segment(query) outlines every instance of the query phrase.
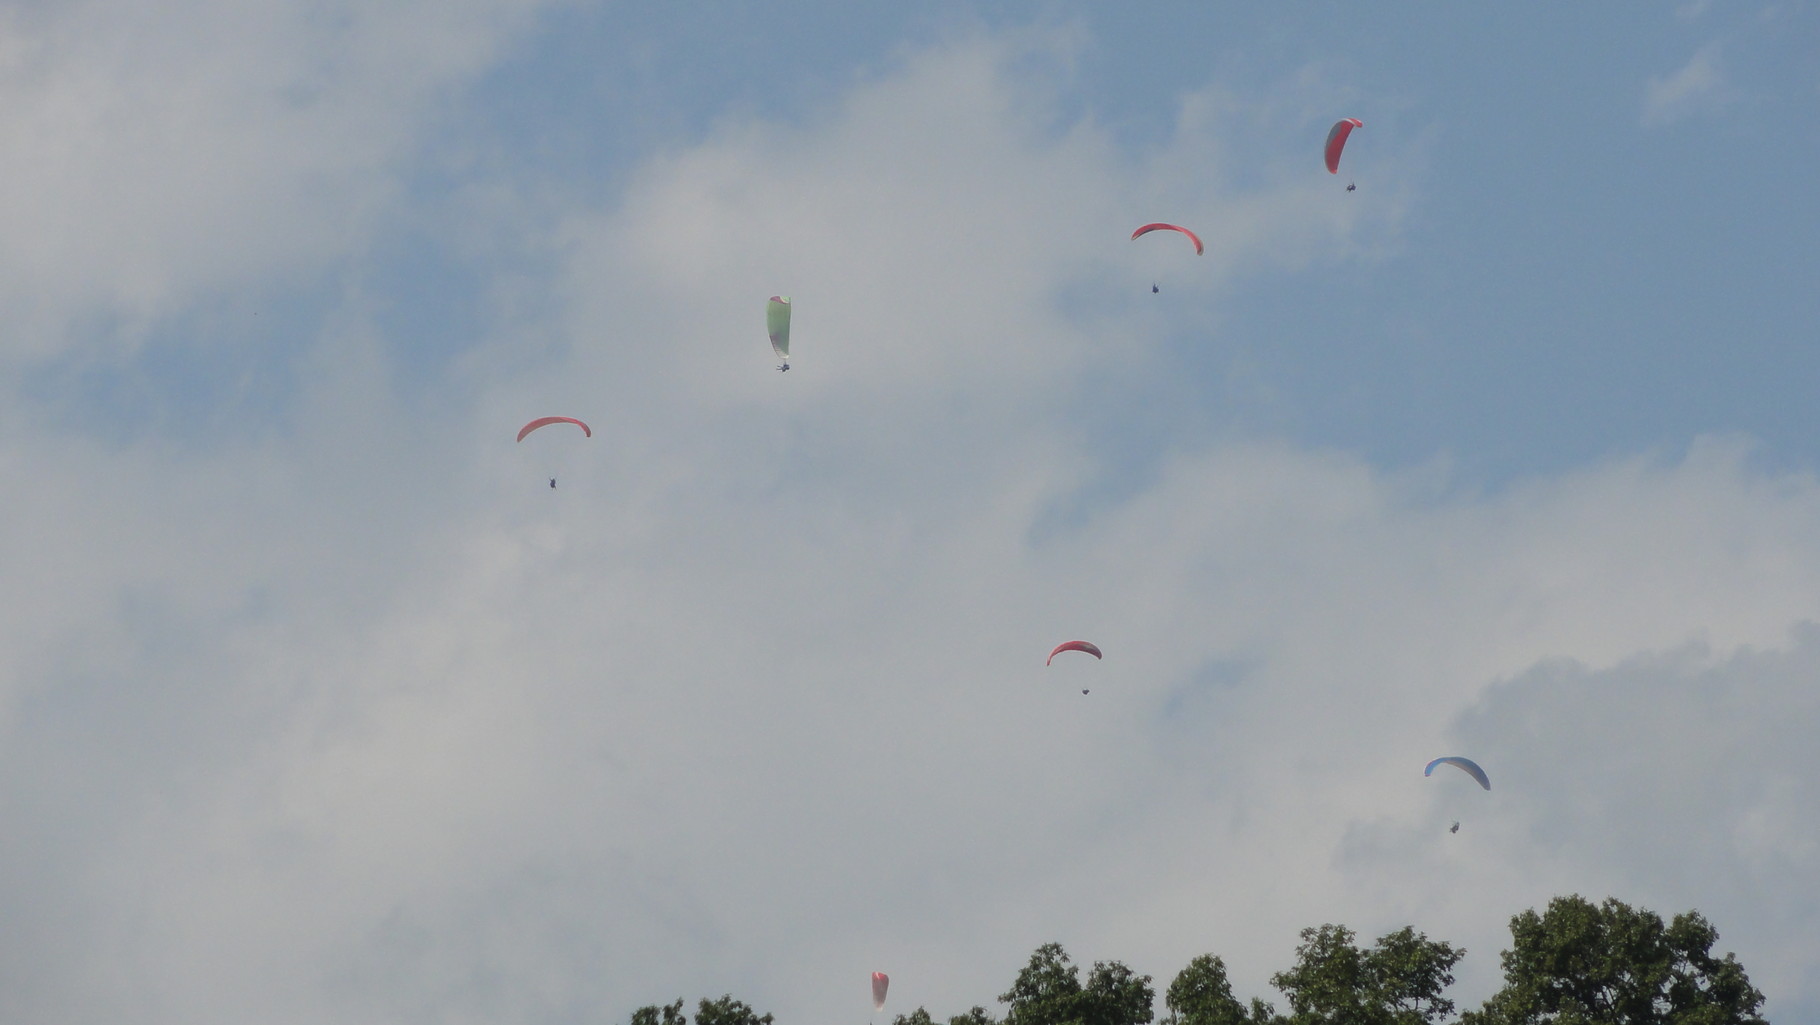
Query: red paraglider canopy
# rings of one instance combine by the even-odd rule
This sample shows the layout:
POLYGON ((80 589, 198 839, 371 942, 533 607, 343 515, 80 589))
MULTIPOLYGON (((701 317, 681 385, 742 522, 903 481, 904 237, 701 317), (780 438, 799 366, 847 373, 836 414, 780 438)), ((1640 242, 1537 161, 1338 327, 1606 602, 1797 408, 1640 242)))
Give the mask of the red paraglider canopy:
POLYGON ((885 1002, 889 980, 887 974, 880 972, 873 972, 871 977, 872 993, 875 1007, 875 1011, 882 1011, 885 1002))
POLYGON ((1051 653, 1045 665, 1051 664, 1056 655, 1066 651, 1080 651, 1091 655, 1097 659, 1103 658, 1101 650, 1091 642, 1080 640, 1074 640, 1059 644, 1051 653))
POLYGON ((1201 240, 1195 233, 1184 227, 1172 224, 1158 222, 1144 225, 1136 229, 1130 237, 1134 240, 1147 233, 1158 230, 1171 230, 1179 232, 1187 236, 1194 244, 1198 255, 1204 255, 1204 247, 1201 240))
POLYGON ((1342 151, 1351 132, 1355 128, 1362 127, 1362 121, 1355 118, 1343 118, 1334 124, 1328 136, 1325 147, 1325 161, 1327 169, 1336 175, 1342 151))
POLYGON ((567 423, 579 426, 584 432, 584 436, 591 437, 591 430, 587 424, 577 418, 558 416, 550 416, 533 420, 522 427, 517 436, 517 441, 522 442, 524 438, 534 431, 545 426, 558 423, 567 423))

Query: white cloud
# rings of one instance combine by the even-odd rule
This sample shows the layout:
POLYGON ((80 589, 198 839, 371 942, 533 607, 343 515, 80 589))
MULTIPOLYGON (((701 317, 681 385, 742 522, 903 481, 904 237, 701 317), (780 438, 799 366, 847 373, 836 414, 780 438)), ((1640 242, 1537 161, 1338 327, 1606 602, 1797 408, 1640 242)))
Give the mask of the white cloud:
POLYGON ((1341 920, 1369 935, 1408 923, 1470 947, 1463 1000, 1487 993, 1506 916, 1569 889, 1707 909, 1749 966, 1782 973, 1810 939, 1773 907, 1773 881, 1815 875, 1810 839, 1780 817, 1820 776, 1798 757, 1718 825, 1713 802, 1661 803, 1608 843, 1573 846, 1663 772, 1662 745, 1695 732, 1712 742, 1687 773, 1756 751, 1751 702, 1657 718, 1651 744, 1598 748, 1603 773, 1565 777, 1545 751, 1585 752, 1658 682, 1676 702, 1734 678, 1792 724, 1808 713, 1782 681, 1811 654, 1789 627, 1820 616, 1820 486, 1807 476, 1758 470, 1741 442, 1705 441, 1682 457, 1626 459, 1484 495, 1461 492, 1439 468, 1392 476, 1344 454, 1187 438, 1142 485, 1115 492, 1078 425, 1090 407, 1124 408, 1137 375, 1173 372, 1155 338, 1215 321, 1226 266, 1316 266, 1363 228, 1395 230, 1394 215, 1337 204, 1321 170, 1254 192, 1169 175, 1183 151, 1217 150, 1230 116, 1191 101, 1179 136, 1155 154, 1122 154, 1091 121, 1056 126, 1018 68, 1043 47, 978 38, 911 56, 811 125, 736 124, 659 160, 607 210, 567 210, 546 242, 557 272, 522 271, 549 315, 510 322, 436 403, 399 403, 356 305, 316 345, 292 433, 207 450, 15 432, 1 448, 0 574, 12 584, 0 625, 0 800, 15 839, 0 850, 0 1017, 17 1022, 619 1020, 638 1004, 731 992, 792 1022, 864 1013, 867 972, 893 973, 892 1011, 990 1003, 1036 944, 1060 938, 1079 959, 1122 958, 1161 982, 1202 950, 1223 954, 1248 996, 1288 962, 1299 927, 1341 920), (1124 236, 1160 206, 1191 222, 1240 223, 1153 303, 1124 236), (1498 788, 1469 805, 1418 768, 1461 745, 1483 750, 1498 788), (768 372, 763 297, 797 295, 797 371, 768 372), (596 435, 530 451, 509 438, 521 419, 548 411, 584 416, 596 435), (1651 865, 1642 839, 1671 828, 1706 831, 1695 872, 1651 865), (1058 639, 1098 641, 1106 660, 1041 660, 1058 639), (543 487, 545 460, 566 460, 559 490, 543 487), (1604 701, 1575 704, 1579 679, 1596 680, 1604 701), (1586 720, 1557 735, 1538 725, 1570 713, 1586 720))
MULTIPOLYGON (((1413 819, 1359 827, 1349 853, 1357 877, 1396 878, 1405 887, 1420 879, 1429 893, 1426 913, 1442 918, 1479 917, 1493 895, 1513 908, 1539 905, 1551 895, 1578 892, 1596 900, 1608 895, 1669 915, 1697 908, 1722 932, 1717 952, 1736 951, 1757 986, 1771 996, 1770 1017, 1798 1017, 1817 1000, 1809 969, 1818 953, 1803 922, 1811 921, 1820 848, 1808 814, 1820 771, 1805 742, 1817 711, 1810 687, 1816 628, 1802 622, 1776 647, 1715 650, 1703 642, 1641 655, 1600 671, 1560 658, 1545 661, 1494 686, 1459 719, 1449 743, 1497 766, 1490 795, 1456 782, 1413 819), (1458 851, 1438 848, 1425 839, 1451 817, 1464 820, 1458 851)), ((1488 935, 1479 949, 1489 951, 1508 937, 1488 935)), ((1489 933, 1484 921, 1463 928, 1489 933)))
POLYGON ((1676 8, 1675 17, 1677 21, 1686 22, 1697 20, 1705 14, 1710 7, 1710 0, 1689 0, 1676 8))
POLYGON ((1594 873, 1611 877, 1613 889, 1668 913, 1696 905, 1720 926, 1723 950, 1737 950, 1759 986, 1782 999, 1810 1004, 1820 995, 1810 978, 1819 950, 1803 928, 1820 910, 1820 834, 1809 811, 1820 799, 1820 767, 1808 741, 1820 708, 1811 685, 1820 636, 1809 622, 1781 647, 1719 655, 1702 645, 1633 659, 1600 673, 1561 663, 1540 667, 1491 691, 1461 730, 1509 759, 1517 790, 1511 795, 1510 860, 1555 866, 1562 879, 1594 873))
POLYGON ((0 20, 0 259, 0 313, 6 320, 5 355, 34 358, 66 350, 75 331, 107 324, 129 336, 213 293, 294 282, 362 249, 375 210, 398 197, 401 166, 413 153, 439 102, 490 64, 536 4, 530 0, 488 0, 384 5, 192 0, 155 5, 86 0, 10 10, 0 20))
POLYGON ((1720 63, 1719 44, 1715 42, 1702 47, 1679 69, 1664 77, 1651 77, 1645 87, 1642 123, 1646 126, 1667 125, 1697 114, 1708 113, 1722 108, 1735 98, 1735 91, 1728 83, 1720 63))

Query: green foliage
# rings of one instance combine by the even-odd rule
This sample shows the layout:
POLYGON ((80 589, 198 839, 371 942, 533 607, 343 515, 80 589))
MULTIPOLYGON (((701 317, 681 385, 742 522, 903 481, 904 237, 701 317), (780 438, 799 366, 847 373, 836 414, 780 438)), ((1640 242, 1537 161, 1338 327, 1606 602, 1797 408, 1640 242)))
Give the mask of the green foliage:
POLYGON ((705 998, 699 1001, 694 1025, 772 1025, 773 1019, 771 1014, 757 1015, 752 1008, 728 994, 711 1001, 705 998))
POLYGON ((1009 1004, 1004 1025, 1063 1025, 1071 1020, 1074 1001, 1081 991, 1077 970, 1060 944, 1051 942, 1040 946, 1017 976, 1010 990, 998 997, 999 1002, 1009 1004))
POLYGON ((1289 1025, 1415 1025, 1436 1022, 1453 1011, 1453 1002, 1440 995, 1453 981, 1452 969, 1465 952, 1442 941, 1431 941, 1409 926, 1380 938, 1370 950, 1354 946, 1352 930, 1332 924, 1302 930, 1295 968, 1273 975, 1271 982, 1288 996, 1292 1014, 1285 1020, 1289 1025))
POLYGON ((1501 955, 1506 984, 1479 1012, 1464 1014, 1461 1025, 1581 1025, 1765 1025, 1758 1012, 1765 997, 1753 987, 1732 954, 1717 959, 1710 952, 1719 934, 1697 911, 1681 914, 1665 925, 1659 915, 1609 898, 1600 906, 1576 895, 1552 900, 1543 916, 1531 909, 1511 918, 1513 946, 1501 955))
POLYGON ((682 1010, 685 1002, 679 997, 674 1003, 660 1007, 653 1005, 640 1008, 633 1012, 629 1025, 688 1025, 688 1019, 682 1010))
POLYGON ((1121 962, 1096 962, 1078 1004, 1078 1014, 1074 1020, 1087 1025, 1145 1025, 1153 1020, 1154 991, 1150 984, 1151 976, 1137 975, 1121 962))
MULTIPOLYGON (((1553 900, 1544 915, 1529 910, 1511 918, 1513 946, 1501 955, 1506 985, 1478 1011, 1463 1014, 1458 1025, 1767 1025, 1758 1013, 1764 1001, 1732 954, 1716 957, 1710 952, 1719 934, 1698 912, 1684 913, 1666 924, 1656 914, 1609 899, 1600 906, 1574 895, 1553 900)), ((1350 928, 1330 924, 1301 931, 1295 966, 1270 978, 1290 1001, 1286 1017, 1258 998, 1245 1005, 1234 995, 1223 960, 1208 953, 1195 958, 1174 978, 1165 996, 1168 1012, 1159 1025, 1437 1025, 1454 1012, 1454 1003, 1442 996, 1464 951, 1406 927, 1381 937, 1369 949, 1358 946, 1350 928)), ((999 1001, 1009 1006, 1002 1024, 979 1005, 948 1019, 946 1025, 1149 1025, 1156 994, 1150 980, 1117 961, 1095 962, 1085 981, 1059 942, 1039 946, 999 1001)), ((727 995, 699 1003, 694 1025, 772 1025, 774 1019, 727 995)), ((629 1025, 690 1025, 681 1001, 638 1008, 629 1025)), ((897 1015, 890 1025, 937 1025, 921 1006, 908 1015, 897 1015)))
POLYGON ((1165 996, 1165 1001, 1170 1013, 1162 1019, 1161 1025, 1265 1025, 1276 1018, 1273 1007, 1255 999, 1249 1016, 1243 1004, 1233 994, 1223 960, 1216 955, 1204 954, 1195 958, 1173 980, 1165 996))
MULTIPOLYGON (((948 1025, 1000 1025, 984 1008, 976 1005, 963 1014, 954 1016, 948 1019, 948 1025)), ((891 1025, 934 1025, 933 1019, 924 1007, 919 1007, 908 1016, 900 1015, 895 1018, 891 1025)))
POLYGON ((1085 986, 1080 983, 1077 970, 1059 943, 1047 943, 1037 949, 1008 992, 998 998, 1009 1005, 1004 1025, 1143 1025, 1152 1021, 1154 997, 1149 976, 1138 976, 1120 962, 1096 962, 1085 986))

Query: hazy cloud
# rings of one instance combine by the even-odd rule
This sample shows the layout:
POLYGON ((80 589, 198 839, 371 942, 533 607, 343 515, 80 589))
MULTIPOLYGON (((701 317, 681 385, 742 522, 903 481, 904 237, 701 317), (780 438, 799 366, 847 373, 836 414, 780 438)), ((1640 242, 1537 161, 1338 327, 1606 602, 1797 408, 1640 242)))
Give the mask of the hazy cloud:
POLYGON ((529 0, 479 0, 387 6, 188 0, 155 6, 90 0, 11 10, 0 22, 0 217, 0 306, 8 317, 5 353, 35 358, 67 349, 73 331, 103 329, 136 340, 152 324, 222 290, 271 288, 274 276, 309 275, 362 249, 375 211, 398 198, 400 173, 444 99, 492 62, 537 5, 529 0))
MULTIPOLYGON (((375 304, 354 290, 308 339, 283 429, 220 440, 19 428, 0 440, 0 572, 10 584, 0 625, 0 801, 15 839, 0 850, 0 1018, 22 1022, 615 1021, 642 1003, 731 992, 791 1022, 864 1014, 867 972, 893 973, 893 1008, 951 1014, 997 994, 1036 944, 1059 938, 1082 960, 1119 957, 1163 980, 1203 950, 1226 956, 1242 993, 1264 995, 1303 926, 1341 920, 1369 935, 1408 923, 1469 947, 1461 999, 1490 991, 1506 916, 1568 890, 1710 911, 1730 946, 1786 984, 1811 940, 1777 887, 1816 876, 1813 837, 1782 814, 1810 799, 1820 768, 1791 747, 1820 599, 1820 484, 1754 465, 1748 443, 1721 438, 1477 494, 1437 466, 1390 474, 1348 454, 1188 434, 1144 455, 1154 470, 1135 482, 1089 436, 1137 415, 1137 376, 1179 373, 1158 338, 1185 331, 1215 349, 1226 267, 1287 274, 1350 254, 1361 227, 1394 233, 1399 206, 1341 206, 1320 167, 1253 189, 1171 173, 1245 125, 1246 97, 1189 98, 1175 138, 1155 152, 1123 153, 1090 118, 1056 121, 1052 78, 1020 71, 1066 50, 1040 36, 970 38, 910 55, 801 124, 730 119, 703 141, 654 158, 624 192, 515 223, 501 248, 528 254, 486 308, 496 326, 442 378, 402 380, 375 304), (1157 207, 1244 230, 1211 234, 1200 278, 1125 239, 1157 207), (770 372, 763 298, 795 294, 797 370, 770 372), (1482 754, 1495 790, 1462 792, 1419 771, 1439 753, 1482 754), (583 416, 596 433, 512 442, 517 424, 544 412, 583 416), (1096 640, 1106 660, 1041 660, 1070 636, 1096 640), (1647 840, 1705 830, 1679 866, 1647 840), (1779 768, 1767 778, 1741 771, 1769 737, 1779 768), (1169 305, 1149 301, 1151 269, 1170 278, 1169 305)), ((294 245, 185 273, 155 294, 178 307, 241 273, 256 281, 335 248, 304 229, 294 245)), ((385 196, 402 153, 376 125, 369 144, 335 156, 353 194, 385 196)), ((43 272, 77 312, 115 308, 124 293, 57 262, 43 272)), ((484 34, 461 21, 446 68, 484 64, 484 34)), ((404 136, 434 112, 397 106, 404 136)), ((265 82, 267 71, 235 65, 223 80, 265 82)))
POLYGON ((1642 120, 1645 126, 1667 125, 1692 115, 1714 111, 1731 102, 1735 95, 1720 65, 1720 45, 1715 42, 1702 47, 1679 69, 1665 77, 1651 77, 1646 84, 1642 120))

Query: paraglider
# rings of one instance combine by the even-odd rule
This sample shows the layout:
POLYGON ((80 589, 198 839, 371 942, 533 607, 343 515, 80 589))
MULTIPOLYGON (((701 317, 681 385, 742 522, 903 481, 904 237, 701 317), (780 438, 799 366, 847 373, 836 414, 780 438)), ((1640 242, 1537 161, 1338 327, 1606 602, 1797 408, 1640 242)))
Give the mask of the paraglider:
POLYGON ((1355 118, 1341 118, 1330 130, 1325 147, 1325 164, 1330 173, 1336 174, 1343 150, 1349 136, 1353 129, 1362 127, 1362 121, 1355 118))
POLYGON ((1346 191, 1351 192, 1356 191, 1356 183, 1350 183, 1347 187, 1346 191))
POLYGON ((1487 791, 1491 789, 1488 777, 1482 768, 1470 759, 1456 756, 1446 756, 1430 761, 1424 771, 1424 777, 1430 776, 1436 767, 1443 764, 1455 766, 1478 782, 1481 787, 1487 791))
MULTIPOLYGON (((544 427, 561 423, 572 424, 580 427, 586 437, 591 437, 591 429, 585 422, 576 418, 560 416, 549 416, 535 419, 524 425, 517 434, 517 441, 522 443, 528 435, 544 427)), ((549 480, 549 487, 554 490, 557 486, 556 479, 553 475, 549 480)))
POLYGON ((1062 643, 1052 650, 1045 664, 1050 665, 1056 655, 1066 651, 1080 651, 1091 655, 1097 659, 1102 659, 1103 655, 1100 649, 1091 642, 1080 640, 1075 640, 1062 643))
POLYGON ((1153 294, 1157 294, 1159 291, 1157 284, 1153 283, 1152 292, 1153 294))
POLYGON ((871 978, 872 993, 875 1011, 882 1011, 885 1003, 889 980, 888 976, 884 973, 874 971, 871 978))
MULTIPOLYGON (((1058 654, 1068 651, 1079 651, 1091 655, 1096 659, 1103 659, 1102 651, 1092 642, 1081 640, 1074 640, 1065 642, 1055 647, 1044 664, 1049 665, 1058 654)), ((1083 688, 1082 694, 1087 695, 1090 690, 1083 688)))
POLYGON ((789 338, 791 315, 791 301, 788 296, 773 296, 769 299, 766 319, 769 338, 775 353, 780 360, 779 371, 784 372, 789 369, 789 338))
POLYGON ((1143 225, 1136 229, 1130 237, 1134 240, 1148 233, 1159 230, 1170 230, 1179 232, 1186 236, 1193 242, 1197 255, 1204 255, 1204 247, 1199 237, 1193 231, 1178 225, 1158 222, 1143 225))
POLYGON ((591 437, 591 430, 587 424, 576 418, 560 416, 550 416, 535 419, 524 425, 517 434, 517 441, 521 442, 531 433, 543 427, 559 423, 567 423, 579 426, 583 431, 585 437, 591 437))
POLYGON ((1454 820, 1449 831, 1453 834, 1457 834, 1461 825, 1458 820, 1454 820))

